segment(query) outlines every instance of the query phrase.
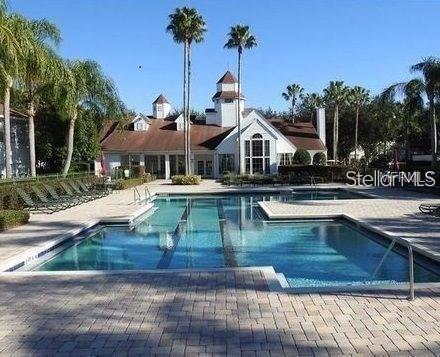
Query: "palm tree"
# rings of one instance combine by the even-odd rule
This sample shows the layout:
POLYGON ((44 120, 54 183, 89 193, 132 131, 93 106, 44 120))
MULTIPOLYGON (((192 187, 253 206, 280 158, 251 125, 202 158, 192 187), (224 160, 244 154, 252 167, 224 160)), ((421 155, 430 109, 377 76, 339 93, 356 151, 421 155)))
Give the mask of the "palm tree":
POLYGON ((19 15, 15 14, 8 14, 6 10, 6 5, 4 0, 0 0, 0 86, 3 93, 4 115, 5 165, 7 178, 12 178, 12 155, 11 144, 10 121, 10 99, 11 89, 22 68, 22 59, 25 52, 30 46, 29 40, 32 36, 26 19, 19 15))
POLYGON ((397 83, 385 89, 381 96, 382 99, 393 99, 399 95, 403 95, 404 101, 404 106, 411 111, 424 105, 424 99, 428 98, 428 104, 430 117, 431 135, 431 144, 432 164, 436 164, 438 151, 437 134, 436 111, 435 109, 436 101, 440 96, 440 59, 429 57, 410 68, 410 72, 421 72, 424 78, 415 78, 405 82, 397 83))
POLYGON ((343 81, 331 81, 328 87, 324 89, 324 95, 326 103, 331 107, 333 107, 334 112, 333 129, 333 157, 336 165, 338 156, 337 154, 338 144, 339 113, 340 106, 346 105, 349 91, 349 88, 345 85, 343 81))
POLYGON ((62 83, 57 83, 57 93, 61 107, 69 119, 69 123, 67 137, 67 155, 62 175, 66 176, 70 168, 73 152, 75 123, 81 109, 93 108, 104 114, 112 115, 116 112, 121 110, 121 103, 115 86, 112 80, 104 74, 99 64, 93 61, 87 60, 77 60, 65 62, 67 75, 62 83))
POLYGON ((173 35, 173 38, 176 43, 183 43, 184 47, 184 73, 183 104, 184 126, 184 141, 185 163, 185 172, 188 176, 191 172, 190 133, 190 86, 191 64, 191 47, 192 43, 201 43, 204 39, 204 34, 206 31, 205 23, 201 15, 193 8, 184 7, 182 8, 177 8, 169 17, 170 22, 166 29, 169 32, 173 35))
POLYGON ((238 139, 238 171, 241 175, 243 172, 241 162, 241 111, 240 107, 241 95, 241 62, 242 54, 244 49, 249 49, 253 48, 257 46, 257 42, 255 37, 251 34, 249 30, 249 26, 243 25, 237 25, 231 27, 228 36, 228 40, 224 46, 224 48, 233 49, 237 49, 238 53, 238 87, 237 96, 238 100, 237 111, 238 139))
POLYGON ((369 98, 369 91, 359 86, 354 86, 350 91, 349 95, 349 99, 350 103, 354 106, 356 111, 355 122, 355 160, 357 160, 358 137, 358 131, 359 113, 361 108, 368 102, 369 98))
POLYGON ((24 62, 24 72, 21 80, 28 107, 27 113, 28 115, 28 125, 30 161, 31 176, 36 176, 35 137, 34 118, 43 94, 49 86, 49 82, 55 80, 63 75, 62 70, 62 60, 53 52, 53 46, 58 46, 61 40, 60 31, 55 25, 46 20, 36 20, 29 23, 30 28, 33 34, 32 43, 32 50, 25 51, 24 62))
POLYGON ((324 101, 322 97, 322 96, 317 93, 306 93, 306 94, 302 96, 302 104, 305 109, 310 112, 310 120, 312 123, 313 119, 313 116, 315 111, 322 106, 324 101))
POLYGON ((292 123, 294 120, 295 106, 298 99, 298 98, 302 97, 304 90, 304 88, 299 85, 295 83, 291 84, 286 87, 286 91, 282 93, 282 97, 287 101, 291 101, 291 111, 292 123))

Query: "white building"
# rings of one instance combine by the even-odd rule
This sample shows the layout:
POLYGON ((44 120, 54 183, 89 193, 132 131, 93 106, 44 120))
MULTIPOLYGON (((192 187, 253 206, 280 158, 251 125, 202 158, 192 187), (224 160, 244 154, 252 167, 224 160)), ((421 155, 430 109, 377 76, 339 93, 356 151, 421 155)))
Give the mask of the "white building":
MULTIPOLYGON (((23 114, 13 109, 10 110, 11 133, 12 175, 15 177, 25 176, 29 175, 30 171, 29 137, 28 132, 28 118, 23 114)), ((0 178, 6 178, 6 166, 5 143, 4 111, 2 104, 0 104, 0 178)))
MULTIPOLYGON (((317 131, 311 123, 292 123, 278 118, 266 118, 257 110, 245 107, 245 97, 238 98, 238 82, 229 70, 221 77, 216 86, 216 92, 213 97, 214 108, 206 109, 206 121, 198 121, 191 117, 190 133, 192 172, 207 177, 219 178, 225 171, 236 171, 239 159, 246 173, 276 174, 279 165, 289 165, 296 150, 306 149, 312 157, 318 152, 327 153, 325 145, 325 113, 323 108, 317 111, 317 131), (241 158, 238 157, 238 142, 237 109, 238 101, 240 99, 242 111, 240 116, 241 124, 241 158)), ((137 115, 124 130, 117 129, 117 122, 111 123, 102 131, 101 140, 105 174, 110 175, 115 167, 129 165, 144 165, 147 171, 161 178, 169 178, 175 174, 184 172, 184 156, 183 115, 170 116, 171 106, 169 101, 161 94, 153 103, 153 116, 137 115)), ((96 172, 101 169, 101 162, 96 161, 96 172)))

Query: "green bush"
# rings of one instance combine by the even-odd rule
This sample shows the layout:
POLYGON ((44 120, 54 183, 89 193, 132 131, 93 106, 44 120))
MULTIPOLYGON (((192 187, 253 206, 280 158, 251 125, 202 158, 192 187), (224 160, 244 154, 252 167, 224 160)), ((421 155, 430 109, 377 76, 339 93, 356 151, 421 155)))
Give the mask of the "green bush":
POLYGON ((292 184, 301 183, 305 184, 310 183, 310 176, 320 177, 326 182, 347 182, 346 175, 347 171, 351 170, 351 168, 347 166, 339 165, 315 166, 316 165, 295 165, 293 166, 278 166, 279 174, 283 179, 283 181, 287 181, 292 184))
POLYGON ((174 175, 176 176, 172 176, 171 180, 173 185, 199 185, 201 182, 201 176, 197 175, 174 175))
POLYGON ((0 231, 1 231, 18 226, 25 224, 29 221, 30 214, 26 211, 20 210, 4 210, 0 211, 0 231))
POLYGON ((311 157, 308 151, 303 149, 298 149, 295 153, 293 157, 293 162, 296 164, 305 165, 309 165, 311 162, 311 157))
POLYGON ((120 180, 114 181, 113 185, 113 189, 118 190, 122 190, 141 185, 144 183, 144 179, 142 178, 131 178, 133 179, 120 180))
POLYGON ((320 151, 313 156, 313 165, 321 166, 325 166, 326 164, 326 155, 320 151))

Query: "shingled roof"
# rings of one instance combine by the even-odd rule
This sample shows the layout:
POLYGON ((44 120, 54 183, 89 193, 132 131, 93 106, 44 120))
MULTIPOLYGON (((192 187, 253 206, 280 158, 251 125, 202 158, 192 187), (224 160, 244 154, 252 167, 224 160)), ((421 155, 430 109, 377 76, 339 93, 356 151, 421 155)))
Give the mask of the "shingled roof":
MULTIPOLYGON (((106 151, 125 152, 172 151, 183 150, 184 131, 175 129, 175 123, 166 119, 156 119, 151 121, 148 130, 140 132, 127 130, 118 130, 115 125, 110 127, 110 133, 102 135, 101 148, 106 151)), ((190 132, 191 150, 214 150, 218 145, 233 129, 232 127, 221 127, 214 125, 198 124, 192 123, 190 132)))
POLYGON ((310 150, 326 150, 325 146, 319 137, 315 128, 311 122, 302 122, 292 123, 283 119, 274 118, 267 120, 271 124, 287 138, 295 147, 299 149, 310 150))
POLYGON ((165 96, 161 94, 160 94, 153 103, 154 104, 161 104, 168 103, 169 105, 169 102, 165 96))
POLYGON ((231 84, 238 83, 237 79, 234 76, 230 71, 227 71, 218 81, 217 83, 227 84, 231 84))
MULTIPOLYGON (((212 97, 213 101, 215 99, 237 99, 238 97, 238 92, 232 91, 219 91, 212 97)), ((243 93, 240 93, 240 95, 241 99, 245 99, 243 93)))

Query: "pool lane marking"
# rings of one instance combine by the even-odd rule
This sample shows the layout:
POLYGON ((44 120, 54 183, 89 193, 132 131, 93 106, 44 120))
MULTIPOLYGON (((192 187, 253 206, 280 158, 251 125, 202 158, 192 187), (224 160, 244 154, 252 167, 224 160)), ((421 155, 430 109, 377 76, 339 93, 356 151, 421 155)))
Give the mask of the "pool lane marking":
POLYGON ((165 269, 169 268, 171 261, 175 251, 184 231, 187 224, 187 221, 191 211, 193 203, 193 199, 189 198, 187 204, 183 213, 173 233, 173 245, 172 249, 165 251, 157 265, 157 269, 165 269))
POLYGON ((233 248, 232 243, 227 225, 227 220, 225 219, 224 212, 223 204, 221 199, 216 199, 217 206, 219 219, 219 223, 223 249, 225 260, 226 267, 236 267, 238 266, 233 248))

